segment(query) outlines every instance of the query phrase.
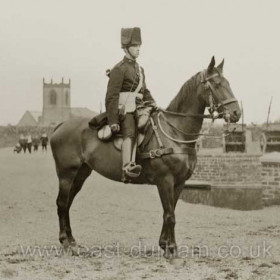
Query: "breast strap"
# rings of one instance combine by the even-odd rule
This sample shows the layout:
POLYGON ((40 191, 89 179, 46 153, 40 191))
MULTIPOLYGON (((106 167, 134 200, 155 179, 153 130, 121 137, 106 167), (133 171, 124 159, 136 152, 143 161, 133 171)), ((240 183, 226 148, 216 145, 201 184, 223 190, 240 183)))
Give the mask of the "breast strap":
POLYGON ((141 159, 150 159, 159 158, 163 156, 163 155, 176 154, 182 154, 195 155, 197 150, 193 147, 186 147, 182 148, 178 147, 170 147, 166 148, 163 144, 159 134, 157 130, 157 126, 153 119, 153 116, 150 116, 150 124, 156 137, 159 147, 158 149, 155 149, 148 152, 140 153, 137 154, 137 157, 141 159))

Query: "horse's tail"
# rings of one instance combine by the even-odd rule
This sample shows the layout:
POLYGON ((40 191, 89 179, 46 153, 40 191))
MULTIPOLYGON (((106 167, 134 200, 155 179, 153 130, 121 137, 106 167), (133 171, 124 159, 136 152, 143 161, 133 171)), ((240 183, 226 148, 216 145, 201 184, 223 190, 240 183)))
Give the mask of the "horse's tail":
POLYGON ((58 124, 53 130, 54 133, 63 123, 64 122, 62 122, 58 124))

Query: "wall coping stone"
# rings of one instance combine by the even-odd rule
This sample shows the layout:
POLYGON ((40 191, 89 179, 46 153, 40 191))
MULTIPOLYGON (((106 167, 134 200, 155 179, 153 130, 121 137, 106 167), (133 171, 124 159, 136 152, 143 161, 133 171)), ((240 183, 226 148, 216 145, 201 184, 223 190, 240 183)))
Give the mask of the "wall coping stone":
POLYGON ((251 189, 255 190, 259 189, 263 189, 263 187, 261 183, 259 184, 253 185, 255 186, 249 185, 236 185, 225 183, 227 184, 213 184, 211 188, 214 189, 232 190, 237 190, 235 191, 246 189, 251 189))
POLYGON ((278 152, 271 152, 273 153, 268 153, 262 156, 260 159, 262 163, 280 163, 280 153, 278 152))
MULTIPOLYGON (((253 153, 255 154, 243 153, 224 153, 218 154, 212 153, 214 154, 207 153, 204 154, 200 153, 202 154, 197 154, 197 157, 205 158, 209 157, 222 158, 259 158, 263 156, 263 154, 259 154, 253 153)), ((279 154, 280 156, 280 153, 279 154)))
POLYGON ((189 188, 204 189, 211 189, 212 185, 212 183, 208 181, 198 180, 187 180, 185 183, 185 188, 189 188))

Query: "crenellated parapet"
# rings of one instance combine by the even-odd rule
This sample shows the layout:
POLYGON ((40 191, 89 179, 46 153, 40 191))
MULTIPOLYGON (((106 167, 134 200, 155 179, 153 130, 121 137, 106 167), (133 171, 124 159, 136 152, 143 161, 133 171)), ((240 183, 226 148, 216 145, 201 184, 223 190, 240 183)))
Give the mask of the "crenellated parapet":
POLYGON ((66 82, 65 84, 64 79, 63 77, 62 80, 60 83, 53 83, 53 82, 52 78, 51 81, 49 83, 45 82, 45 80, 43 77, 43 87, 46 88, 54 88, 52 87, 61 88, 69 88, 70 90, 71 84, 71 80, 70 78, 68 83, 66 82))

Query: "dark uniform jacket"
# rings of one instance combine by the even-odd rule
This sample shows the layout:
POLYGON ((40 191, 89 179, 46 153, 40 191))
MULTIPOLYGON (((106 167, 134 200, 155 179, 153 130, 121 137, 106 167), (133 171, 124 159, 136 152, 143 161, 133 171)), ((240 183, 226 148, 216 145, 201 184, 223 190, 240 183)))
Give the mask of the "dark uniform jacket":
MULTIPOLYGON (((134 92, 138 85, 140 77, 138 72, 138 66, 137 62, 126 57, 116 65, 114 67, 111 71, 109 80, 107 88, 106 98, 105 103, 108 120, 108 124, 111 125, 115 123, 119 123, 119 114, 118 110, 119 96, 120 92, 134 92)), ((143 95, 143 101, 147 101, 154 102, 154 100, 146 86, 145 79, 144 71, 142 67, 140 67, 143 75, 143 85, 140 91, 143 95)))

